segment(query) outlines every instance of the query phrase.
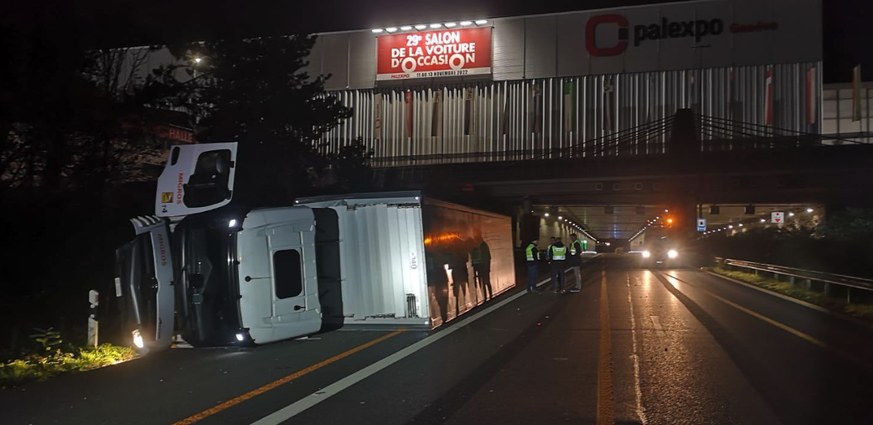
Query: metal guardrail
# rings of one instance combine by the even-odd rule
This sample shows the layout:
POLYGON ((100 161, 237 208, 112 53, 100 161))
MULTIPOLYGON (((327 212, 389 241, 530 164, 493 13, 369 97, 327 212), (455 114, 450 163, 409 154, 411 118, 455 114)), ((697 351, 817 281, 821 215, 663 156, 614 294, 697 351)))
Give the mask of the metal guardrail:
POLYGON ((774 274, 777 279, 781 275, 787 276, 793 278, 804 279, 808 285, 812 282, 820 282, 826 284, 825 289, 825 293, 829 292, 827 285, 835 285, 842 286, 847 288, 847 301, 851 302, 851 289, 857 289, 873 292, 873 279, 864 278, 824 272, 796 268, 742 260, 728 259, 719 257, 715 257, 717 262, 726 266, 761 271, 774 274))

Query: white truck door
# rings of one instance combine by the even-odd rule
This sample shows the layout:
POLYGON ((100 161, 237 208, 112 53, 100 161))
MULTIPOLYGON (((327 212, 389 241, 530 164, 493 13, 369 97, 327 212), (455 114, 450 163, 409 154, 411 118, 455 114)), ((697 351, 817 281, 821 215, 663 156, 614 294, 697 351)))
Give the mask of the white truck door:
POLYGON ((236 170, 237 142, 211 143, 172 146, 168 160, 158 180, 155 205, 155 214, 160 217, 184 216, 212 210, 228 204, 232 200, 234 179, 236 170))

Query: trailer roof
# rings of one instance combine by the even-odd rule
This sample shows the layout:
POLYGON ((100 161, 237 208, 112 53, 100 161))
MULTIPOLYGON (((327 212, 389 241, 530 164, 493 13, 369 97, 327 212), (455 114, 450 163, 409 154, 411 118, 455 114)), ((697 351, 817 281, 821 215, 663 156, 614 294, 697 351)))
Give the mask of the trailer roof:
POLYGON ((508 216, 449 202, 427 197, 420 191, 395 191, 391 192, 373 192, 330 195, 296 198, 295 205, 311 207, 326 207, 346 205, 401 204, 416 204, 421 205, 425 204, 483 215, 501 218, 509 218, 508 216))

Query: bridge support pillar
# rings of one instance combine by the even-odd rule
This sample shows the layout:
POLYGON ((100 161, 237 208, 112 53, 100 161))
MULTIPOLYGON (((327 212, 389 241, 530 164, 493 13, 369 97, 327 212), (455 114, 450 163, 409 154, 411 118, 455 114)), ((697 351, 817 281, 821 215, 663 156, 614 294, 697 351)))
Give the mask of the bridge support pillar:
POLYGON ((669 140, 668 153, 684 160, 688 160, 692 161, 698 158, 701 150, 698 137, 699 129, 691 109, 679 109, 674 116, 669 140))

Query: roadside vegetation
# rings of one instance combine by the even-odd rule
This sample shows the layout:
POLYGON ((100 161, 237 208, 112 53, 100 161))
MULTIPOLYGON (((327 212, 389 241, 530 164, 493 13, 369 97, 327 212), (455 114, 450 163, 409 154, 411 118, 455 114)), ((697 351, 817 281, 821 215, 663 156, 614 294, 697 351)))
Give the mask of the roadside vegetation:
POLYGON ((16 387, 31 381, 40 381, 63 373, 85 371, 119 363, 134 358, 136 354, 131 348, 105 344, 94 347, 77 347, 63 341, 59 333, 50 328, 45 330, 35 329, 35 333, 29 336, 34 345, 29 353, 20 358, 3 361, 0 365, 0 388, 9 388, 16 387))
POLYGON ((710 271, 781 294, 842 313, 866 320, 873 321, 873 303, 868 301, 864 302, 859 298, 858 302, 846 303, 845 297, 837 297, 829 296, 821 292, 809 289, 799 284, 793 284, 789 282, 777 280, 770 276, 748 272, 733 270, 720 266, 706 268, 710 271))

